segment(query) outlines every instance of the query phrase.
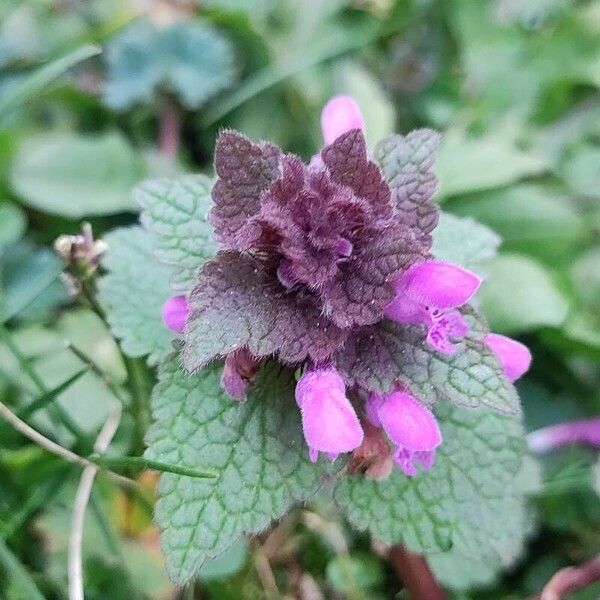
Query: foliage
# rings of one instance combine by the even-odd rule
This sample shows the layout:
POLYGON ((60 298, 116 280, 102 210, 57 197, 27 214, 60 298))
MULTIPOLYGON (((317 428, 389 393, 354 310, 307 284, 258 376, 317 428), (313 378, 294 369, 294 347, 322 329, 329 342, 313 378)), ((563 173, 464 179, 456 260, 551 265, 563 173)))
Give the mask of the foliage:
MULTIPOLYGON (((572 448, 532 461, 525 451, 522 434, 556 422, 600 414, 600 175, 600 51, 599 0, 535 0, 365 1, 217 0, 177 3, 152 1, 141 16, 139 2, 110 0, 100 3, 10 0, 0 6, 0 386, 3 403, 41 433, 82 457, 92 454, 94 441, 116 400, 125 410, 106 459, 127 459, 117 471, 138 481, 134 494, 98 474, 86 515, 83 544, 85 598, 254 598, 279 595, 379 599, 391 597, 399 588, 383 544, 401 543, 423 554, 451 598, 491 600, 534 596, 557 569, 600 553, 599 462, 594 448, 572 448), (372 389, 387 389, 400 371, 438 414, 444 436, 435 469, 410 480, 397 471, 385 482, 342 476, 344 461, 309 463, 293 396, 294 372, 267 364, 243 405, 226 398, 218 385, 218 361, 188 377, 172 355, 180 343, 161 325, 160 308, 167 297, 189 291, 216 250, 208 221, 214 144, 220 129, 237 129, 256 141, 269 140, 308 162, 321 145, 318 114, 333 93, 352 93, 365 113, 367 147, 392 186, 395 200, 428 238, 438 213, 421 204, 439 181, 439 223, 432 236, 432 255, 474 269, 486 281, 466 313, 473 325, 466 352, 442 358, 414 343, 410 327, 376 327, 349 341, 337 358, 339 366, 372 389), (60 234, 76 234, 85 218, 108 247, 77 301, 59 278, 66 264, 50 248, 60 234), (484 326, 473 310, 480 311, 494 330, 520 338, 534 351, 533 369, 514 388, 501 377, 498 363, 481 342, 484 326), (183 476, 176 467, 217 471, 217 480, 183 476), (398 359, 381 372, 374 357, 392 347, 398 359), (438 160, 432 165, 429 153, 438 141, 429 129, 440 131, 438 160), (150 460, 169 470, 158 479, 150 460), (191 583, 176 591, 170 578, 191 583)), ((0 596, 7 599, 67 597, 68 532, 81 469, 46 452, 0 421, 0 596)), ((240 335, 228 313, 232 345, 240 335)), ((597 587, 574 597, 597 597, 597 587)), ((223 325, 211 320, 202 332, 223 325)))

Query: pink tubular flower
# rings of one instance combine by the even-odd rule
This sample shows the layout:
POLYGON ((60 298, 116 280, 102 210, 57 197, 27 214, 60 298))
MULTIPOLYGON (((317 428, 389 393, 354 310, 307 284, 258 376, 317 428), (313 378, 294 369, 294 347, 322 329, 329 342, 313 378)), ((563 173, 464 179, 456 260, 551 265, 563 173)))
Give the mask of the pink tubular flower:
POLYGON ((508 337, 499 334, 491 333, 486 335, 485 340, 486 345, 496 354, 502 366, 505 376, 512 382, 520 378, 529 368, 532 358, 529 349, 521 343, 508 337))
POLYGON ((413 396, 403 391, 396 391, 386 395, 371 394, 367 402, 367 414, 369 419, 374 425, 382 427, 390 439, 396 446, 394 460, 399 468, 408 476, 413 476, 417 474, 415 462, 419 463, 423 469, 428 470, 432 467, 435 459, 436 449, 442 442, 442 436, 435 416, 413 396))
POLYGON ((304 373, 298 382, 295 393, 297 403, 301 411, 304 436, 309 449, 309 457, 312 462, 316 462, 319 452, 325 452, 332 461, 336 459, 339 454, 351 451, 359 446, 363 440, 363 431, 357 416, 351 404, 345 394, 345 385, 343 379, 336 370, 330 367, 310 369, 304 373))
POLYGON ((550 451, 566 445, 581 443, 590 445, 596 447, 600 447, 600 417, 577 420, 558 424, 542 428, 531 433, 527 436, 527 440, 530 450, 537 453, 542 453, 550 451))
POLYGON ((162 308, 162 317, 164 325, 170 330, 180 335, 184 330, 189 312, 189 306, 184 295, 170 297, 164 304, 162 308))
POLYGON ((451 338, 460 339, 468 333, 468 325, 460 313, 456 309, 469 301, 477 291, 481 282, 480 278, 472 272, 450 263, 434 260, 429 260, 411 266, 395 283, 396 297, 384 310, 385 316, 397 322, 407 324, 424 324, 428 330, 426 342, 435 350, 449 355, 456 351, 456 346, 452 343, 451 338))
POLYGON ((332 98, 324 107, 321 114, 321 124, 324 140, 326 144, 331 144, 341 135, 353 129, 364 129, 364 120, 359 107, 355 100, 350 95, 339 95, 332 98))

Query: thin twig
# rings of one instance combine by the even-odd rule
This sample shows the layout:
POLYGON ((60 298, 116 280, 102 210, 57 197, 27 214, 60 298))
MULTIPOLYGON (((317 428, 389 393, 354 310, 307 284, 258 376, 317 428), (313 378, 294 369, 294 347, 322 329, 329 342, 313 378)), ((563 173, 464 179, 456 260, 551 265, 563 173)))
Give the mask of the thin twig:
MULTIPOLYGON (((84 600, 82 556, 82 546, 84 519, 94 479, 99 469, 96 465, 90 464, 84 468, 76 494, 69 538, 68 579, 69 600, 84 600)), ((100 432, 94 445, 94 451, 101 455, 106 451, 117 430, 121 417, 122 410, 120 404, 115 404, 100 432)))
POLYGON ((577 567, 567 567, 560 570, 553 576, 540 593, 534 600, 561 600, 568 597, 572 593, 585 588, 596 582, 600 581, 600 555, 577 567))
MULTIPOLYGON (((0 401, 0 415, 18 431, 44 449, 53 454, 71 463, 84 468, 91 467, 97 468, 97 465, 91 461, 67 449, 46 437, 30 426, 14 414, 5 404, 0 401)), ((119 484, 128 488, 137 487, 136 482, 128 478, 106 470, 106 475, 119 484)))

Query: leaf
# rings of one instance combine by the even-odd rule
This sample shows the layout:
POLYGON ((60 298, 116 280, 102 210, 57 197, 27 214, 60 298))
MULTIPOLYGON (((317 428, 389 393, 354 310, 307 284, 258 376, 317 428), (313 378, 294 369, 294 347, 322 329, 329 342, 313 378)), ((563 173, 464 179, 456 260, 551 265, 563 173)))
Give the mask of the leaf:
POLYGON ((32 138, 22 145, 13 162, 10 174, 10 183, 26 204, 50 214, 55 214, 74 219, 89 215, 107 215, 135 209, 130 198, 132 188, 144 175, 143 161, 135 152, 124 137, 120 133, 113 132, 94 137, 72 134, 45 134, 32 138))
POLYGON ((256 356, 261 357, 277 353, 282 362, 291 364, 305 360, 308 355, 316 362, 326 360, 342 343, 346 334, 324 317, 315 301, 307 297, 304 301, 286 293, 273 273, 266 270, 263 264, 249 256, 230 253, 220 253, 216 258, 206 263, 201 270, 196 286, 189 297, 190 312, 185 330, 182 360, 186 369, 192 373, 215 358, 224 356, 244 346, 256 356))
POLYGON ((560 326, 566 317, 569 306, 567 299, 557 287, 546 269, 539 263, 522 255, 514 254, 506 254, 499 256, 488 264, 489 277, 479 294, 483 312, 489 321, 492 329, 510 334, 527 331, 546 326, 560 326))
POLYGON ((414 551, 435 557, 440 552, 456 551, 469 558, 497 564, 515 557, 521 546, 524 533, 524 488, 517 476, 521 470, 524 447, 521 420, 484 409, 475 411, 449 406, 445 403, 437 405, 435 411, 441 427, 444 440, 437 452, 436 462, 431 470, 409 479, 396 469, 386 481, 378 482, 351 475, 340 482, 335 491, 335 501, 353 526, 361 530, 367 529, 375 538, 387 544, 402 543, 414 551))
POLYGON ((514 388, 504 376, 496 357, 474 332, 462 342, 454 355, 445 355, 429 349, 424 343, 424 330, 419 326, 403 326, 386 320, 374 326, 364 328, 351 336, 336 356, 337 365, 349 382, 377 392, 390 392, 399 380, 407 385, 417 398, 428 404, 446 400, 459 406, 474 407, 486 407, 505 413, 516 413, 520 410, 518 397, 514 388))
POLYGON ((582 240, 585 231, 584 222, 568 197, 548 187, 528 184, 523 184, 497 190, 491 190, 481 194, 470 195, 452 204, 452 211, 460 215, 470 216, 493 229, 501 237, 504 250, 522 252, 533 255, 553 263, 558 260, 568 260, 572 251, 582 240))
POLYGON ((150 102, 158 87, 163 87, 177 94, 184 105, 191 109, 197 108, 232 83, 235 75, 233 50, 228 40, 211 27, 199 22, 181 22, 158 28, 145 21, 139 21, 110 43, 106 52, 108 71, 108 79, 105 90, 106 101, 112 108, 125 109, 139 102, 150 102))
POLYGON ((440 212, 439 221, 433 233, 432 253, 435 258, 457 264, 473 271, 481 275, 485 275, 484 265, 495 256, 501 241, 499 237, 489 228, 468 217, 457 217, 451 213, 440 212))
POLYGON ((36 585, 34 581, 25 568, 11 551, 2 538, 0 538, 0 563, 3 567, 3 571, 10 577, 14 586, 14 592, 32 600, 44 600, 44 597, 36 585))
POLYGON ((427 244, 431 243, 431 234, 438 221, 438 210, 431 200, 438 187, 438 180, 432 171, 440 136, 432 130, 421 129, 410 132, 407 136, 393 135, 380 141, 375 148, 374 155, 392 191, 393 199, 398 208, 401 221, 417 231, 421 239, 425 240, 427 244))
POLYGON ((27 226, 27 219, 23 211, 15 204, 7 202, 0 202, 0 247, 16 242, 21 238, 24 233, 27 226))
POLYGON ((526 176, 539 174, 546 170, 547 164, 543 159, 535 154, 519 149, 514 138, 513 132, 506 127, 478 138, 470 137, 463 131, 456 129, 447 131, 442 139, 435 171, 440 181, 439 199, 458 194, 492 188, 512 183, 526 176))
POLYGON ((0 119, 4 118, 17 108, 35 97, 43 88, 56 79, 73 66, 101 52, 100 47, 93 45, 85 45, 53 61, 39 67, 16 85, 0 95, 0 119))
POLYGON ((161 544, 166 556, 168 572, 174 581, 183 583, 194 575, 206 559, 217 556, 233 545, 245 533, 258 533, 289 510, 294 503, 307 499, 317 491, 326 473, 325 467, 311 464, 302 436, 299 414, 293 398, 294 381, 291 372, 270 364, 263 369, 250 389, 248 400, 241 404, 229 399, 219 386, 219 365, 213 365, 191 377, 181 371, 175 356, 162 365, 152 401, 154 423, 149 432, 147 458, 193 468, 214 470, 220 474, 217 480, 200 480, 168 474, 162 474, 155 517, 162 530, 161 544))
POLYGON ((18 316, 23 318, 54 308, 65 299, 66 294, 63 286, 58 279, 63 267, 62 261, 47 248, 38 248, 26 242, 20 242, 8 247, 2 256, 0 261, 1 273, 1 289, 0 293, 1 317, 2 321, 7 321, 18 316))
POLYGON ((600 156, 600 149, 591 145, 584 146, 565 162, 560 168, 560 173, 570 190, 576 194, 596 199, 600 198, 600 193, 598 187, 600 179, 600 171, 598 167, 600 156))
POLYGON ((152 365, 156 364, 172 351, 172 335, 163 324, 161 314, 163 304, 170 297, 169 284, 171 269, 159 263, 154 256, 156 248, 155 241, 152 235, 139 226, 114 230, 103 238, 109 246, 102 263, 107 272, 99 281, 99 299, 106 312, 107 320, 115 337, 119 339, 124 352, 129 356, 136 357, 147 356, 148 363, 152 365))
POLYGON ((147 181, 134 188, 133 199, 142 208, 141 223, 156 236, 156 257, 172 269, 171 284, 176 291, 189 291, 195 284, 199 267, 216 253, 216 245, 213 239, 212 228, 206 219, 211 205, 211 179, 202 175, 193 175, 170 180, 164 179, 147 181))

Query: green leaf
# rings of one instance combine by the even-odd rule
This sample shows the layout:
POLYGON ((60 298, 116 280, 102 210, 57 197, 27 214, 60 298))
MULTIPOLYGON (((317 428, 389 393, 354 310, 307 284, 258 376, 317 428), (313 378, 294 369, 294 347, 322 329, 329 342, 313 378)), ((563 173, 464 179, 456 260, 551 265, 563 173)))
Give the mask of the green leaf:
POLYGON ((11 578, 14 588, 15 593, 19 593, 23 598, 27 598, 31 600, 44 600, 44 597, 27 571, 10 550, 0 536, 0 563, 3 567, 3 571, 11 578))
POLYGON ((140 226, 116 229, 103 238, 109 246, 102 263, 107 272, 99 282, 99 299, 106 312, 108 322, 114 335, 119 339, 123 350, 129 356, 135 357, 148 356, 148 364, 155 365, 172 351, 172 335, 163 324, 161 314, 163 304, 170 297, 169 284, 171 270, 158 262, 154 255, 156 248, 154 237, 140 226))
POLYGON ((536 155, 518 148, 512 130, 502 129, 478 138, 470 137, 463 130, 453 129, 443 134, 435 169, 440 181, 440 189, 437 196, 438 199, 453 195, 496 187, 514 182, 524 177, 541 173, 548 167, 544 160, 536 155))
POLYGON ((600 148, 589 145, 582 148, 570 158, 561 166, 560 171, 566 184, 567 184, 571 191, 579 195, 599 199, 600 195, 599 183, 600 179, 600 148))
POLYGON ((452 210, 461 215, 468 215, 490 227, 501 236, 504 250, 527 253, 552 262, 569 257, 569 253, 581 242, 584 231, 584 222, 569 199, 565 196, 549 188, 528 184, 472 195, 453 203, 452 210))
POLYGON ((15 158, 10 173, 10 183, 26 204, 42 211, 75 219, 90 215, 107 215, 135 209, 130 198, 132 188, 144 175, 144 163, 121 134, 113 132, 94 137, 75 134, 44 134, 31 139, 22 145, 15 158))
POLYGON ((159 28, 146 21, 139 21, 110 43, 107 49, 108 77, 105 92, 106 101, 112 108, 125 109, 141 101, 150 102, 156 88, 163 87, 179 95, 181 102, 189 108, 197 108, 232 83, 235 75, 233 52, 230 43, 213 28, 198 22, 182 22, 159 28))
POLYGON ((20 242, 10 246, 1 258, 0 264, 1 272, 1 283, 0 298, 1 312, 0 316, 3 321, 7 321, 17 316, 22 317, 28 316, 33 313, 46 312, 46 309, 55 308, 66 296, 63 286, 58 279, 63 267, 62 261, 47 248, 36 248, 27 242, 20 242))
POLYGON ((159 260, 171 266, 173 270, 171 283, 176 291, 190 291, 196 282, 198 270, 201 264, 216 253, 216 245, 213 239, 212 228, 206 219, 211 205, 211 194, 212 182, 208 177, 201 175, 193 175, 171 180, 167 179, 146 181, 134 189, 134 200, 142 209, 141 219, 144 226, 156 235, 156 255, 159 260))
POLYGON ((85 45, 53 61, 38 68, 16 85, 0 95, 0 119, 4 118, 15 109, 35 97, 45 87, 60 76, 70 68, 88 58, 98 54, 102 51, 98 46, 92 45, 85 45))
POLYGON ((456 353, 452 355, 441 354, 430 349, 424 343, 425 332, 421 326, 403 326, 387 320, 373 326, 364 328, 348 340, 337 356, 337 365, 347 380, 370 390, 381 392, 390 392, 400 380, 420 399, 427 404, 444 401, 448 401, 456 405, 468 407, 486 407, 505 413, 519 413, 519 399, 513 386, 504 376, 496 357, 483 342, 480 335, 473 332, 461 343, 456 353))
POLYGON ((23 211, 17 205, 7 202, 2 202, 0 205, 0 247, 16 242, 21 238, 25 231, 27 224, 27 219, 23 211))
POLYGON ((517 475, 521 470, 524 447, 522 426, 519 419, 482 409, 474 411, 438 404, 435 411, 445 439, 438 449, 435 464, 431 470, 409 479, 396 469, 386 481, 377 482, 358 476, 350 476, 342 480, 335 491, 335 500, 351 523, 360 530, 366 529, 377 539, 388 544, 403 543, 411 549, 434 557, 441 552, 458 552, 467 557, 497 565, 514 557, 520 549, 525 531, 525 491, 517 475))
POLYGON ((435 258, 451 262, 469 269, 481 275, 485 275, 484 265, 496 255, 497 248, 500 244, 500 238, 489 228, 468 217, 461 218, 441 211, 438 224, 433 233, 433 241, 432 252, 435 258))
POLYGON ((519 254, 508 254, 499 256, 488 265, 489 277, 479 293, 483 312, 489 321, 492 329, 507 333, 517 333, 547 326, 560 326, 566 317, 569 306, 567 299, 556 286, 546 269, 537 262, 519 254))
POLYGON ((289 510, 295 502, 302 501, 314 494, 322 482, 326 467, 310 464, 302 436, 299 414, 293 398, 294 379, 291 372, 269 364, 259 374, 250 390, 248 400, 241 404, 229 399, 219 386, 220 366, 213 364, 192 377, 182 372, 176 356, 162 365, 152 401, 154 423, 148 435, 147 458, 193 468, 214 470, 220 474, 217 480, 200 480, 168 474, 162 474, 155 517, 162 530, 161 545, 166 554, 168 572, 175 581, 181 583, 191 578, 207 558, 215 557, 230 547, 245 533, 258 533, 289 510))

